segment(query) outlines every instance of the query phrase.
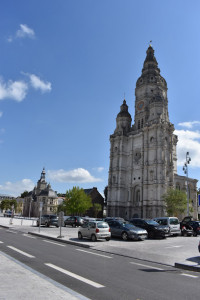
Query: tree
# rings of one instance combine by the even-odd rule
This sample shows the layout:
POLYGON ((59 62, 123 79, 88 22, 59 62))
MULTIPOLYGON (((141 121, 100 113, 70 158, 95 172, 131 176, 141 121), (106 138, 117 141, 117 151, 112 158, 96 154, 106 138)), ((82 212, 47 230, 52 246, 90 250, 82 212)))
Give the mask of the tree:
POLYGON ((5 199, 1 201, 0 207, 2 210, 6 210, 10 209, 11 211, 12 207, 13 205, 15 210, 16 210, 17 206, 17 201, 15 199, 9 200, 11 199, 5 199))
POLYGON ((73 187, 73 189, 66 192, 66 198, 61 205, 58 206, 58 212, 60 211, 64 211, 65 215, 80 215, 84 213, 86 211, 93 206, 92 203, 91 197, 86 194, 83 189, 81 189, 78 187, 73 187))
POLYGON ((22 194, 21 192, 21 196, 19 197, 24 198, 29 194, 29 192, 25 190, 22 194))
POLYGON ((186 193, 177 189, 173 189, 171 188, 167 190, 167 192, 163 195, 163 199, 165 203, 168 216, 178 216, 181 214, 185 213, 187 209, 187 197, 186 193))

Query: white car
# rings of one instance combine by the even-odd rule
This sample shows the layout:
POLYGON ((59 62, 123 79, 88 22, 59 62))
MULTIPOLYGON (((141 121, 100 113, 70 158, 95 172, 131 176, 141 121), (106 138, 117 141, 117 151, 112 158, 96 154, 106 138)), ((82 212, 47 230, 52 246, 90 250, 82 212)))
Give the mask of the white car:
POLYGON ((109 223, 107 223, 103 221, 93 221, 84 224, 79 228, 78 233, 78 238, 81 239, 84 237, 89 238, 93 241, 95 241, 98 239, 106 239, 106 241, 109 241, 111 236, 110 228, 108 224, 109 223))

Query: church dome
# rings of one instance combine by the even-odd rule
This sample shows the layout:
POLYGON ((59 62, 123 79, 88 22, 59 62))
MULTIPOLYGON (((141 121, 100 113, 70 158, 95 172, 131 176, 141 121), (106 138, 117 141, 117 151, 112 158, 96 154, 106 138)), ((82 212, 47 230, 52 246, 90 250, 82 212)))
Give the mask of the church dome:
POLYGON ((128 111, 128 107, 126 103, 126 100, 124 99, 123 103, 120 108, 120 112, 118 113, 117 118, 120 117, 126 117, 131 119, 131 116, 129 112, 128 111))

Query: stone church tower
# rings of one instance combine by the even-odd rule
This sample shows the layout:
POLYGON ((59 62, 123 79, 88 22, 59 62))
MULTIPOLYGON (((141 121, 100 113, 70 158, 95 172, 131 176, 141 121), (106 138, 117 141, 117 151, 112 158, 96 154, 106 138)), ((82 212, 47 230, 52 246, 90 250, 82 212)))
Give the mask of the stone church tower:
MULTIPOLYGON (((108 188, 107 211, 107 216, 118 216, 126 218, 136 217, 149 218, 160 216, 164 216, 165 212, 162 196, 169 187, 175 187, 186 191, 185 177, 177 175, 177 162, 176 147, 178 139, 174 132, 174 126, 169 120, 167 90, 167 84, 165 79, 161 76, 157 61, 154 55, 154 51, 150 44, 148 48, 141 75, 136 82, 135 95, 135 111, 134 124, 132 125, 132 120, 125 98, 116 119, 116 128, 114 132, 110 137, 110 162, 108 188)), ((197 180, 193 179, 188 179, 190 196, 193 200, 194 214, 197 214, 196 185, 197 180)))

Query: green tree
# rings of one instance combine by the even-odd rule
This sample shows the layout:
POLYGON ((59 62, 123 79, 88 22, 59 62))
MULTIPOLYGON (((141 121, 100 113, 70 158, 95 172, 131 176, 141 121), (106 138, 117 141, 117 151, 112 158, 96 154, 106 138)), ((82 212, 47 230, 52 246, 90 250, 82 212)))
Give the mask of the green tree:
POLYGON ((22 198, 25 198, 29 193, 26 189, 23 193, 22 192, 20 197, 22 198))
POLYGON ((0 208, 3 210, 8 210, 10 209, 11 211, 12 207, 13 205, 15 210, 17 209, 17 201, 15 199, 9 200, 11 199, 5 199, 1 201, 0 208))
POLYGON ((58 212, 60 211, 64 211, 65 215, 81 215, 87 211, 87 210, 93 206, 92 203, 91 197, 86 194, 83 189, 81 189, 78 187, 73 187, 72 190, 70 190, 66 192, 66 198, 61 205, 58 206, 58 212))
POLYGON ((167 192, 163 195, 163 199, 165 203, 168 216, 178 216, 186 212, 187 208, 187 197, 186 193, 177 189, 175 189, 171 188, 167 190, 167 192))

